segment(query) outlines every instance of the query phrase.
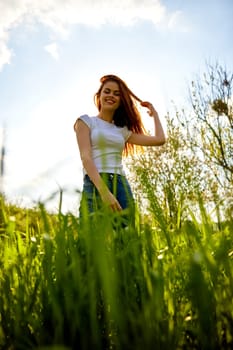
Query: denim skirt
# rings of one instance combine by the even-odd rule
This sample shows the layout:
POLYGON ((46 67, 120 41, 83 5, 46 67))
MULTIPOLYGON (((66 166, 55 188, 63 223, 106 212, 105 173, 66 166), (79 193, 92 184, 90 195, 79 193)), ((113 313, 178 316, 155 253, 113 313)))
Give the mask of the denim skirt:
MULTIPOLYGON (((134 207, 134 200, 132 192, 130 186, 126 177, 122 175, 118 174, 108 173, 100 173, 100 175, 106 184, 109 189, 117 199, 123 209, 132 208, 134 207)), ((84 178, 83 188, 81 200, 80 205, 80 215, 81 217, 85 206, 85 212, 87 209, 90 214, 100 209, 104 204, 101 199, 98 191, 88 175, 85 175, 84 178)))

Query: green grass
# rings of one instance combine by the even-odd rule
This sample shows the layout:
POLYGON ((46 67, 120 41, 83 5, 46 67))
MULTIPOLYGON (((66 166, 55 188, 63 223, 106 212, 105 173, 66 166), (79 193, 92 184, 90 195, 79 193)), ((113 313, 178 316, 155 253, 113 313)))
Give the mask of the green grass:
POLYGON ((8 204, 1 198, 0 217, 0 266, 0 349, 134 349, 230 349, 233 345, 233 249, 232 238, 233 222, 228 222, 216 224, 211 220, 200 201, 201 220, 197 220, 194 213, 190 211, 190 220, 181 220, 177 226, 170 226, 159 203, 153 203, 153 210, 147 216, 137 213, 136 225, 125 229, 114 230, 111 225, 112 216, 106 213, 98 214, 82 227, 75 216, 59 212, 55 215, 49 214, 41 204, 36 209, 24 210, 8 204))

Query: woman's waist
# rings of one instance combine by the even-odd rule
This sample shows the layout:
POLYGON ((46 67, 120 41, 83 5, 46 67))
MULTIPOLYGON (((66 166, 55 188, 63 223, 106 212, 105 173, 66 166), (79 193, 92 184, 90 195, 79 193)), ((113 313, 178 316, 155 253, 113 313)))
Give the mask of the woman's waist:
MULTIPOLYGON (((113 172, 99 172, 100 176, 104 179, 109 179, 111 180, 115 178, 122 179, 126 179, 126 178, 125 174, 113 172)), ((84 179, 86 179, 90 180, 90 178, 88 174, 87 173, 84 175, 84 179)))
MULTIPOLYGON (((125 172, 122 164, 121 163, 119 164, 101 164, 95 161, 94 162, 98 172, 100 173, 117 174, 125 176, 125 172)), ((84 176, 86 173, 85 168, 84 170, 84 176)))

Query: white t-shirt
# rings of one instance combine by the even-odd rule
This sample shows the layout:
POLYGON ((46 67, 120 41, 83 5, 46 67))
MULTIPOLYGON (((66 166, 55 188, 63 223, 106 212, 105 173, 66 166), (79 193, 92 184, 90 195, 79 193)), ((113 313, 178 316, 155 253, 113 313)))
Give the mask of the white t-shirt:
MULTIPOLYGON (((115 124, 107 122, 100 118, 95 116, 91 117, 87 115, 83 115, 79 117, 90 129, 90 134, 92 150, 92 154, 93 160, 99 172, 114 173, 124 175, 124 172, 122 162, 122 153, 126 142, 132 133, 127 127, 117 127, 115 124)), ((85 170, 84 168, 84 173, 86 173, 85 170)))

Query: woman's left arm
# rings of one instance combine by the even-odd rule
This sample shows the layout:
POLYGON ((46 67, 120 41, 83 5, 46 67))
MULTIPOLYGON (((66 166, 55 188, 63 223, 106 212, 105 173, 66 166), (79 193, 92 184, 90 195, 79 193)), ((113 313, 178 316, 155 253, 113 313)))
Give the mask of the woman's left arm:
POLYGON ((154 124, 155 132, 153 136, 149 135, 133 133, 131 135, 128 139, 127 142, 138 145, 145 146, 158 146, 163 145, 166 141, 166 139, 164 131, 160 120, 157 112, 153 106, 150 102, 141 102, 141 106, 148 108, 148 113, 154 120, 154 124))

